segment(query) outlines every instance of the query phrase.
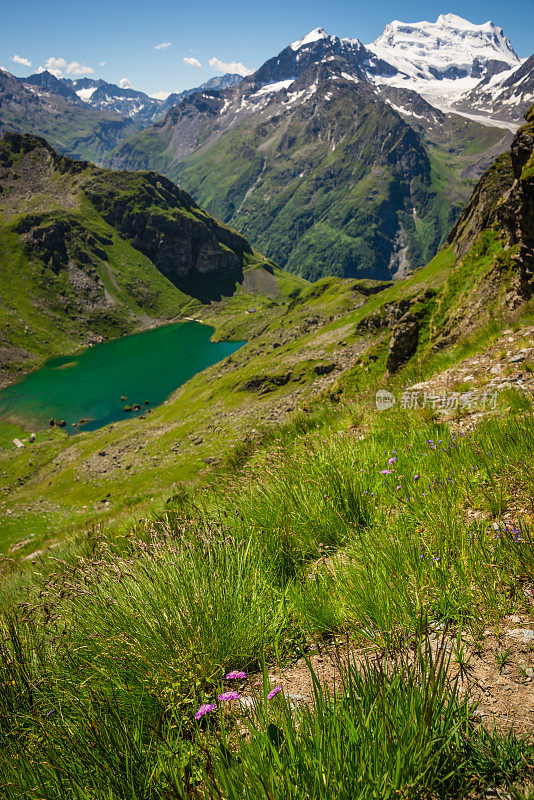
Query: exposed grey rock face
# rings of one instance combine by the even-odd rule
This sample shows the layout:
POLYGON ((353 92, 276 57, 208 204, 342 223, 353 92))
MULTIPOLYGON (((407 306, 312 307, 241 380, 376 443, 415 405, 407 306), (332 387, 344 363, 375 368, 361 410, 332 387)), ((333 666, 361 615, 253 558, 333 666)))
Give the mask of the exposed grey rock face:
POLYGON ((499 158, 480 180, 470 201, 449 235, 448 240, 454 247, 459 256, 465 254, 482 230, 495 226, 499 227, 511 246, 517 246, 518 251, 514 258, 518 270, 514 287, 515 299, 511 295, 509 305, 513 306, 517 299, 529 299, 534 291, 534 176, 530 168, 534 155, 534 106, 526 114, 527 124, 520 128, 512 144, 510 152, 499 158))
POLYGON ((189 195, 167 179, 155 173, 144 174, 140 182, 138 174, 106 172, 87 182, 85 192, 106 221, 118 230, 166 276, 181 290, 205 302, 233 292, 236 283, 243 281, 243 258, 245 253, 251 254, 252 250, 243 237, 202 212, 189 195), (109 190, 109 182, 113 175, 113 191, 109 190))
POLYGON ((501 79, 496 81, 489 74, 479 84, 453 105, 461 112, 474 113, 521 124, 525 110, 534 99, 534 54, 515 69, 504 73, 501 79))
POLYGON ((417 348, 420 327, 421 323, 417 316, 411 313, 406 313, 393 328, 386 365, 387 370, 391 373, 395 373, 415 352, 417 348))

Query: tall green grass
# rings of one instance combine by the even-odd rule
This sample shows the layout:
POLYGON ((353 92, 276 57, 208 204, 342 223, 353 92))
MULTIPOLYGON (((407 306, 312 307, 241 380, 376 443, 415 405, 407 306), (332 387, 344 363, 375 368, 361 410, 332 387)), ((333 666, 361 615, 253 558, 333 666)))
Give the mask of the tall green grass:
MULTIPOLYGON (((205 797, 223 797, 229 800, 281 800, 304 797, 313 800, 326 800, 333 797, 343 800, 388 800, 392 798, 457 797, 470 785, 465 754, 469 748, 469 758, 487 770, 497 765, 487 751, 500 749, 491 735, 481 738, 473 731, 471 710, 468 700, 459 696, 456 683, 448 679, 449 660, 446 656, 442 641, 435 653, 427 646, 412 653, 385 661, 350 662, 341 668, 338 686, 331 690, 322 685, 313 674, 313 703, 297 710, 282 693, 271 700, 260 697, 248 720, 248 735, 234 747, 223 723, 213 755, 205 765, 205 797)), ((509 749, 521 744, 511 736, 507 742, 509 749)))
MULTIPOLYGON (((452 790, 462 757, 470 762, 468 709, 428 657, 411 672, 406 663, 396 672, 367 667, 346 672, 342 696, 315 685, 315 705, 296 718, 287 705, 240 744, 226 715, 214 715, 207 724, 194 721, 197 704, 214 701, 228 669, 257 669, 262 662, 289 657, 334 633, 399 654, 428 634, 427 624, 475 630, 511 611, 532 609, 534 564, 530 515, 534 510, 531 462, 534 445, 534 426, 529 412, 492 420, 463 437, 403 411, 378 416, 362 441, 345 430, 341 408, 335 421, 324 416, 286 430, 252 453, 238 476, 226 470, 201 498, 182 493, 162 519, 141 523, 124 539, 97 542, 77 559, 58 560, 55 571, 13 597, 10 610, 0 621, 0 789, 7 798, 72 798, 261 797, 408 797, 452 790), (283 734, 283 748, 269 736, 271 723, 283 734), (508 509, 513 519, 506 526, 501 515, 508 509), (358 777, 349 791, 349 774, 358 777), (255 775, 270 776, 265 785, 255 775)), ((477 775, 502 750, 511 765, 521 746, 496 735, 481 748, 476 743, 477 775)), ((498 779, 509 783, 520 773, 511 766, 498 779)))

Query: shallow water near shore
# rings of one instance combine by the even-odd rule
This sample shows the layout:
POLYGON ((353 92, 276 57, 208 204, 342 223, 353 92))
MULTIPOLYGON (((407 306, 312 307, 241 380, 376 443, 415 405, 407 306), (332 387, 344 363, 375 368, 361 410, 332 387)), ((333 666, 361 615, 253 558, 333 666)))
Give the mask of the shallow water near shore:
POLYGON ((142 414, 164 402, 173 391, 197 373, 226 357, 242 346, 243 342, 210 342, 213 328, 194 322, 187 322, 167 325, 94 346, 78 354, 50 359, 43 367, 0 392, 0 417, 37 429, 48 426, 50 419, 66 421, 65 430, 71 435, 78 432, 94 430, 116 421, 142 414), (124 411, 125 406, 131 407, 132 411, 124 411), (134 411, 136 403, 141 407, 134 411))

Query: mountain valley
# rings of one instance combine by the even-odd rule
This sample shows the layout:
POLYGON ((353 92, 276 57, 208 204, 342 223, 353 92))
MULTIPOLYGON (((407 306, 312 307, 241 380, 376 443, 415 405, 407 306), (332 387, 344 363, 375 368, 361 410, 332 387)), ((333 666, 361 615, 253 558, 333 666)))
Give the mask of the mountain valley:
POLYGON ((500 152, 504 152, 534 97, 532 58, 521 61, 501 29, 490 22, 478 26, 452 14, 441 14, 435 23, 390 23, 374 43, 364 45, 357 39, 332 37, 319 27, 283 50, 246 78, 231 74, 212 79, 196 89, 171 94, 164 101, 99 80, 58 78, 46 71, 21 80, 2 72, 5 100, 0 93, 0 130, 26 131, 43 136, 61 153, 125 170, 153 169, 180 183, 210 213, 239 230, 256 247, 282 267, 312 280, 324 274, 381 279, 399 278, 427 262, 436 253, 479 176, 500 152))
POLYGON ((424 264, 436 252, 482 171, 509 146, 515 123, 494 113, 484 116, 474 99, 481 85, 503 74, 512 86, 516 71, 523 92, 514 105, 517 123, 534 98, 528 78, 521 73, 522 64, 500 29, 492 24, 474 26, 452 15, 442 15, 436 23, 392 24, 374 44, 365 46, 356 39, 341 39, 318 28, 292 44, 234 87, 213 95, 205 92, 193 94, 158 122, 118 147, 106 160, 113 168, 156 169, 181 182, 209 211, 241 231, 251 242, 283 267, 313 280, 323 274, 381 279, 397 278, 424 264))
MULTIPOLYGON (((247 259, 233 293, 207 304, 182 305, 190 298, 165 294, 170 305, 215 328, 214 341, 248 341, 242 348, 184 385, 145 419, 129 419, 89 434, 80 433, 72 440, 58 429, 38 434, 40 466, 36 468, 30 451, 5 453, 4 464, 9 492, 2 508, 12 509, 6 530, 28 531, 39 517, 45 532, 71 526, 74 521, 128 518, 134 506, 131 494, 134 484, 139 510, 152 498, 163 499, 186 478, 190 480, 213 462, 221 461, 231 442, 261 438, 271 425, 281 424, 289 413, 323 400, 332 405, 367 393, 398 375, 429 375, 471 339, 480 346, 511 320, 528 317, 534 285, 534 233, 532 212, 534 132, 534 114, 514 139, 511 152, 498 158, 481 179, 470 201, 436 258, 407 278, 396 282, 328 277, 311 284, 277 269, 257 256, 247 259), (42 497, 39 507, 30 498, 42 497)), ((121 237, 126 224, 115 217, 113 225, 121 237)), ((140 173, 137 180, 149 181, 150 174, 140 173)), ((113 183, 115 173, 100 173, 113 183)), ((31 538, 28 548, 41 540, 31 538)))

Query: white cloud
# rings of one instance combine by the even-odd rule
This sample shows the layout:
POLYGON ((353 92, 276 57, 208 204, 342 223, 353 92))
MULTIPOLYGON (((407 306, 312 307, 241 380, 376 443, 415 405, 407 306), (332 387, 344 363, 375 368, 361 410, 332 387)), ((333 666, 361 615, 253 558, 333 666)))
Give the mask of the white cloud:
POLYGON ((51 57, 46 60, 43 68, 50 71, 55 70, 67 71, 67 61, 63 58, 57 58, 51 57))
POLYGON ((67 67, 67 73, 76 75, 89 74, 94 74, 94 69, 89 66, 81 64, 78 62, 74 61, 69 63, 67 67))
POLYGON ((202 66, 201 62, 197 59, 193 57, 183 57, 183 62, 188 65, 191 66, 198 68, 202 68, 202 66))
POLYGON ((168 41, 170 42, 163 42, 156 45, 155 44, 155 49, 158 50, 164 50, 170 47, 172 43, 172 42, 168 41))
POLYGON ((209 60, 209 64, 216 72, 238 74, 244 77, 253 73, 252 71, 246 67, 240 62, 224 62, 219 59, 214 57, 209 60))
POLYGON ((120 88, 127 89, 131 89, 132 85, 128 78, 122 78, 119 82, 119 84, 120 88))
POLYGON ((0 70, 8 73, 8 71, 6 67, 2 65, 0 65, 0 70))
POLYGON ((44 66, 40 66, 37 71, 40 73, 46 70, 59 79, 62 79, 64 73, 76 75, 90 74, 94 74, 94 69, 89 66, 81 64, 76 61, 68 62, 63 58, 50 57, 45 62, 44 66))
POLYGON ((14 54, 16 55, 12 56, 11 60, 15 63, 29 67, 31 67, 32 63, 30 59, 14 54))
POLYGON ((99 61, 99 66, 103 67, 104 65, 105 67, 106 63, 105 61, 101 61, 100 63, 99 61))
POLYGON ((149 94, 149 96, 155 99, 162 100, 162 101, 166 99, 169 96, 170 92, 167 92, 159 90, 161 91, 156 91, 149 94))

